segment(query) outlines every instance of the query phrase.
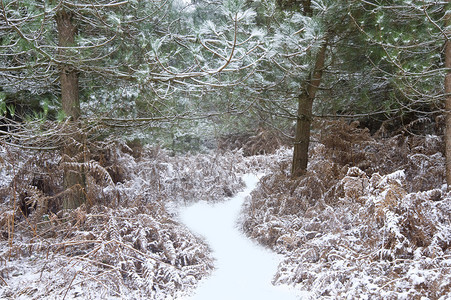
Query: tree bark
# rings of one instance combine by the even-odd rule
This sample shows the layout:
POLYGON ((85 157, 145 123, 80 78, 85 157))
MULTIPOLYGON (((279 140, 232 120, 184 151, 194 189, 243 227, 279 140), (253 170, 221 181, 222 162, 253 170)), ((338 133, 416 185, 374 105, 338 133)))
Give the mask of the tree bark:
MULTIPOLYGON (((77 120, 80 116, 79 88, 78 77, 78 72, 74 67, 67 64, 61 64, 60 69, 61 99, 63 112, 73 120, 77 120)), ((61 9, 57 14, 56 17, 59 45, 61 47, 67 47, 74 46, 75 42, 75 37, 77 33, 77 29, 73 22, 71 13, 61 9)), ((61 61, 66 61, 70 58, 67 49, 61 48, 60 47, 59 54, 61 61)))
POLYGON ((312 113, 313 99, 309 97, 307 93, 305 92, 298 96, 298 105, 296 127, 295 131, 294 148, 293 156, 292 169, 291 173, 293 178, 299 177, 306 171, 308 163, 308 152, 310 137, 310 130, 312 118, 312 113))
MULTIPOLYGON (((78 120, 81 114, 79 96, 79 87, 78 72, 75 67, 65 62, 69 62, 71 53, 66 47, 74 46, 77 29, 73 22, 72 14, 62 8, 56 15, 56 22, 58 34, 59 50, 59 59, 63 62, 60 66, 61 103, 63 112, 74 122, 78 120)), ((63 209, 72 209, 81 205, 85 200, 84 192, 85 182, 85 178, 83 170, 76 170, 68 166, 65 168, 63 176, 63 187, 67 192, 63 200, 63 209)), ((65 157, 69 162, 73 162, 80 152, 79 147, 73 143, 69 143, 64 147, 63 152, 65 157)), ((82 143, 80 136, 75 133, 74 140, 79 143, 82 143)))
POLYGON ((291 174, 292 178, 299 177, 306 172, 308 163, 308 151, 310 139, 310 134, 312 119, 312 110, 315 97, 320 85, 325 64, 327 44, 327 40, 326 38, 317 55, 314 69, 310 79, 307 82, 304 90, 298 98, 298 105, 296 126, 295 133, 293 158, 291 174))
MULTIPOLYGON (((446 38, 445 51, 445 67, 448 69, 446 73, 444 82, 445 92, 445 120, 446 124, 445 133, 445 145, 446 167, 446 181, 448 190, 451 190, 451 40, 450 42, 451 35, 451 31, 447 30, 445 38, 446 38)), ((447 10, 445 18, 445 28, 451 25, 451 14, 449 10, 447 10)), ((445 8, 450 8, 449 2, 445 8)))

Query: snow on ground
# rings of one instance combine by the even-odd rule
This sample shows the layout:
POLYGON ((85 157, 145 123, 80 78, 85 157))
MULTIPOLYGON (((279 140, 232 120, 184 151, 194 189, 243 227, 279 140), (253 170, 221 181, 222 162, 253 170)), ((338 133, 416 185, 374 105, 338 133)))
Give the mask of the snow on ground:
POLYGON ((226 299, 257 299, 261 300, 268 299, 297 299, 294 291, 285 286, 275 286, 271 283, 279 263, 282 258, 270 250, 256 244, 245 236, 235 225, 244 199, 255 187, 259 180, 257 176, 248 174, 243 177, 247 188, 228 201, 222 203, 210 204, 202 201, 183 209, 180 214, 181 219, 192 231, 202 235, 210 246, 216 260, 215 265, 216 269, 210 277, 201 282, 193 297, 182 298, 195 300, 226 299))

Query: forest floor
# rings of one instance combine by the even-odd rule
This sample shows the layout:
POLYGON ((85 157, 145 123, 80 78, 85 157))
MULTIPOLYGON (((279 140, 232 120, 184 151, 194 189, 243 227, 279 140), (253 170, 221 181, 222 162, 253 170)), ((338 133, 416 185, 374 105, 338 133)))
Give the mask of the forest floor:
MULTIPOLYGON (((25 151, 0 145, 0 260, 0 299, 179 299, 195 293, 196 289, 215 276, 215 250, 214 244, 209 245, 194 229, 180 221, 179 211, 200 201, 216 204, 241 192, 245 185, 241 178, 245 173, 266 174, 243 204, 238 226, 246 236, 282 258, 271 281, 276 285, 286 285, 297 291, 300 298, 317 299, 373 298, 378 299, 451 299, 451 197, 444 185, 443 140, 437 136, 417 136, 402 132, 387 138, 373 136, 354 124, 334 123, 323 127, 314 135, 309 170, 298 179, 290 179, 289 172, 291 150, 283 147, 265 148, 260 135, 258 144, 245 144, 241 150, 192 155, 174 155, 162 149, 112 142, 85 149, 83 166, 86 176, 86 204, 75 210, 61 211, 61 202, 67 191, 62 190, 62 167, 80 167, 76 164, 63 164, 58 153, 25 151)), ((237 276, 243 271, 233 270, 237 276)))

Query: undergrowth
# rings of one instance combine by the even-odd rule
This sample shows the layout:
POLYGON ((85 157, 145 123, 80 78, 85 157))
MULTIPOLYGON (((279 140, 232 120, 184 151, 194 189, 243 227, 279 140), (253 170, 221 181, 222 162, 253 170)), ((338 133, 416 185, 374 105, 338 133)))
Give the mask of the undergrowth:
POLYGON ((451 297, 451 195, 442 189, 444 178, 444 158, 442 152, 443 142, 438 136, 425 136, 399 135, 382 140, 372 137, 367 130, 358 128, 358 123, 331 122, 323 125, 314 138, 317 141, 311 151, 311 159, 306 175, 294 180, 289 177, 291 154, 289 150, 262 180, 245 206, 242 226, 247 235, 285 256, 274 279, 274 284, 289 284, 300 290, 308 291, 311 299, 329 298, 338 299, 364 298, 387 299, 447 299, 451 297))
POLYGON ((220 154, 179 155, 174 157, 158 147, 143 147, 137 143, 89 140, 79 145, 82 154, 77 158, 66 157, 56 150, 40 152, 0 145, 0 298, 38 299, 42 298, 59 299, 80 297, 84 299, 173 299, 194 288, 213 269, 213 260, 206 244, 177 221, 177 207, 199 200, 219 201, 236 193, 243 185, 238 175, 250 172, 267 174, 245 204, 242 226, 246 234, 285 256, 274 278, 274 284, 289 284, 309 295, 311 299, 343 299, 364 298, 387 299, 446 299, 451 297, 451 222, 451 195, 443 189, 444 175, 443 140, 437 136, 417 136, 402 132, 391 138, 377 138, 356 124, 333 121, 320 124, 314 134, 308 170, 305 175, 295 180, 290 178, 291 151, 280 147, 282 140, 274 139, 274 133, 263 132, 244 143, 236 140, 237 151, 224 151, 220 154), (62 210, 63 198, 74 190, 63 188, 63 172, 69 170, 84 173, 86 202, 75 210, 62 210))
POLYGON ((235 134, 230 134, 220 137, 218 143, 218 149, 223 153, 230 151, 240 150, 243 154, 246 157, 258 155, 273 154, 277 152, 282 147, 291 145, 290 139, 282 134, 282 133, 273 129, 267 130, 269 129, 260 128, 254 132, 235 134))
POLYGON ((91 142, 83 147, 82 160, 65 159, 58 151, 39 152, 0 145, 0 200, 0 260, 0 297, 32 299, 43 298, 59 299, 79 297, 85 299, 110 298, 127 299, 169 299, 194 288, 199 280, 209 274, 213 267, 213 262, 207 245, 178 222, 175 213, 177 204, 201 200, 219 201, 236 193, 244 185, 239 177, 238 161, 242 158, 241 153, 191 155, 172 157, 165 150, 111 141, 107 142, 91 142), (72 191, 63 189, 63 170, 68 168, 77 171, 83 171, 86 181, 85 189, 86 203, 74 210, 62 210, 63 197, 72 191))

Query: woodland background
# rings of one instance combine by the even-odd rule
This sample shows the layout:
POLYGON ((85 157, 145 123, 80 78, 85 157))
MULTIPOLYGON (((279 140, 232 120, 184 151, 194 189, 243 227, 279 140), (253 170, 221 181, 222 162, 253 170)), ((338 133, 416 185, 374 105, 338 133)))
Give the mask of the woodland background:
POLYGON ((288 284, 311 293, 313 299, 358 297, 446 299, 451 296, 450 255, 451 113, 451 82, 450 1, 368 1, 364 0, 318 1, 169 0, 165 1, 60 1, 0 0, 0 222, 0 296, 7 298, 113 298, 171 299, 185 294, 213 269, 213 261, 207 245, 177 221, 177 207, 198 200, 220 201, 242 189, 241 175, 247 173, 267 174, 244 206, 241 227, 247 235, 286 257, 274 279, 274 284, 288 284))

